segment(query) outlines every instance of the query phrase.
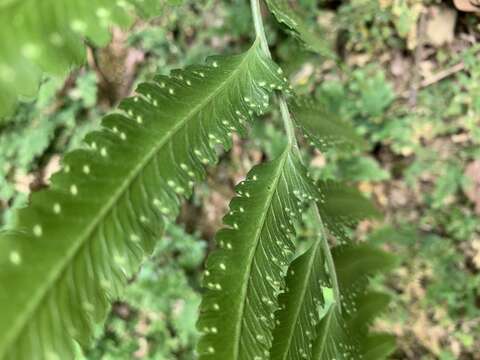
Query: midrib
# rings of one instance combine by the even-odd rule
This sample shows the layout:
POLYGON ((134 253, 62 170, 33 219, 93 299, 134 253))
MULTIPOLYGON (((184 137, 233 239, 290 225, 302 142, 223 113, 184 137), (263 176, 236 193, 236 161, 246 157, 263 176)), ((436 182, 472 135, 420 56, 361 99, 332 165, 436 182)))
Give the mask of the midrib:
POLYGON ((250 281, 249 281, 253 263, 253 259, 257 251, 260 242, 259 239, 262 231, 265 225, 266 218, 272 203, 273 197, 277 190, 277 186, 287 158, 289 149, 282 154, 283 158, 281 162, 281 166, 279 166, 274 178, 274 186, 272 186, 272 190, 268 193, 267 201, 262 216, 260 220, 258 229, 255 234, 255 246, 248 258, 248 266, 244 278, 244 285, 241 292, 243 296, 243 300, 241 303, 239 318, 236 328, 236 332, 237 336, 234 348, 234 359, 239 359, 240 344, 243 328, 243 319, 245 306, 247 297, 246 294, 248 291, 250 281))
POLYGON ((222 91, 223 91, 229 82, 236 77, 243 67, 248 61, 252 53, 256 53, 256 45, 254 45, 245 55, 240 63, 217 89, 209 95, 184 116, 184 118, 165 135, 160 143, 147 153, 144 160, 140 162, 130 173, 112 196, 111 200, 107 202, 105 206, 100 209, 98 218, 79 236, 75 246, 69 251, 65 257, 65 261, 61 262, 51 273, 51 275, 46 282, 47 286, 41 288, 28 304, 30 304, 21 319, 10 333, 12 338, 7 343, 14 341, 20 336, 20 332, 25 326, 27 321, 40 305, 50 290, 66 270, 74 257, 78 255, 81 249, 95 231, 98 226, 128 189, 133 180, 140 174, 143 168, 147 166, 156 154, 193 116, 210 102, 222 91))
POLYGON ((294 321, 294 326, 292 326, 288 338, 286 349, 287 349, 282 358, 283 360, 287 360, 287 356, 290 352, 290 347, 294 332, 297 327, 298 318, 301 310, 303 306, 303 299, 305 298, 305 294, 307 289, 307 285, 310 279, 312 273, 313 267, 313 263, 316 258, 316 253, 319 247, 319 241, 316 241, 314 247, 316 248, 312 250, 312 254, 309 260, 309 263, 307 276, 304 277, 305 281, 303 283, 302 290, 300 298, 301 299, 300 306, 298 306, 295 312, 294 321))
MULTIPOLYGON (((324 328, 325 331, 324 331, 322 335, 320 346, 320 352, 318 355, 318 360, 321 360, 325 349, 326 340, 328 336, 328 331, 326 331, 326 330, 330 328, 330 324, 333 314, 333 312, 336 310, 333 308, 328 312, 327 317, 326 324, 324 328)), ((336 306, 335 304, 331 306, 336 306)))

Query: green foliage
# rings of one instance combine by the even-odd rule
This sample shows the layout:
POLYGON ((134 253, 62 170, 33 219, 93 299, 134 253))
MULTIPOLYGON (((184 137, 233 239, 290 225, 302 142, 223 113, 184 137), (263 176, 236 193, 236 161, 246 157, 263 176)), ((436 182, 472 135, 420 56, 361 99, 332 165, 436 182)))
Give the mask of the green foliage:
MULTIPOLYGON (((316 179, 350 182, 370 195, 386 214, 387 229, 382 227, 372 238, 366 233, 380 225, 375 221, 364 221, 357 230, 344 225, 340 236, 322 215, 331 244, 350 240, 351 234, 383 245, 402 259, 402 265, 393 275, 374 277, 374 289, 393 294, 389 310, 373 328, 392 329, 399 334, 398 349, 393 358, 452 359, 476 357, 479 344, 478 269, 480 224, 474 198, 466 195, 473 181, 472 176, 465 173, 467 165, 480 158, 480 132, 478 127, 480 71, 477 46, 470 41, 476 34, 475 15, 459 14, 453 42, 445 46, 424 48, 422 60, 414 67, 414 49, 418 12, 428 12, 427 22, 436 16, 431 7, 440 1, 380 1, 352 0, 347 2, 300 0, 287 3, 299 15, 306 30, 316 34, 322 26, 321 40, 332 37, 323 30, 337 29, 338 67, 305 49, 298 32, 290 39, 272 21, 266 25, 274 58, 279 62, 298 93, 312 95, 319 113, 334 114, 368 141, 367 152, 335 148, 318 151, 301 146, 302 158, 313 166, 309 170, 316 179), (424 79, 463 63, 464 69, 413 94, 409 89, 416 81, 412 74, 424 79), (432 330, 437 336, 424 339, 416 332, 429 334, 432 330)), ((47 185, 50 168, 65 151, 80 147, 84 134, 96 129, 105 106, 101 91, 97 106, 97 82, 93 72, 80 69, 80 78, 73 72, 63 91, 55 95, 64 79, 57 77, 42 80, 36 103, 23 103, 12 117, 4 119, 0 131, 0 203, 4 224, 13 222, 14 209, 28 203, 27 189, 47 185), (76 84, 72 90, 69 81, 76 78, 76 84)), ((164 249, 160 241, 158 253, 143 265, 146 270, 128 280, 135 293, 131 299, 129 287, 119 303, 115 303, 105 326, 95 328, 96 345, 87 358, 131 358, 148 343, 148 358, 191 359, 198 335, 191 318, 179 326, 169 305, 193 296, 192 304, 185 306, 192 311, 199 298, 196 269, 179 270, 174 261, 178 250, 164 249), (146 317, 151 323, 146 336, 141 331, 146 317), (126 318, 123 312, 125 303, 132 313, 126 318), (150 310, 156 302, 162 309, 150 310), (148 315, 140 307, 149 307, 148 315), (171 262, 163 261, 171 254, 171 262)), ((249 2, 208 0, 166 11, 152 22, 135 21, 125 45, 146 55, 134 76, 137 83, 154 78, 154 73, 168 74, 171 69, 198 62, 212 52, 238 52, 252 36, 249 2)), ((235 140, 232 153, 221 155, 220 167, 209 170, 209 185, 201 185, 183 211, 190 214, 195 211, 194 219, 180 217, 191 228, 198 228, 207 241, 215 228, 230 189, 251 165, 265 158, 274 159, 281 155, 287 143, 278 110, 272 109, 271 113, 255 124, 247 139, 235 140), (209 198, 222 197, 219 205, 215 200, 213 215, 209 198)), ((297 229, 296 254, 302 255, 317 234, 317 220, 308 212, 297 229)), ((368 354, 375 359, 387 357, 382 351, 395 344, 390 337, 375 335, 362 340, 367 348, 376 345, 368 354)), ((325 299, 317 320, 330 308, 329 288, 316 295, 325 299)), ((323 125, 322 117, 311 118, 315 125, 323 125)), ((275 327, 273 343, 282 343, 276 334, 280 329, 275 327)), ((192 250, 199 262, 204 256, 192 250)), ((16 2, 3 0, 0 7, 16 2)), ((96 47, 98 39, 87 39, 96 47)), ((298 139, 304 145, 309 141, 298 139)))
POLYGON ((361 220, 371 218, 369 219, 379 218, 380 214, 370 201, 363 196, 357 189, 347 186, 341 183, 330 181, 322 181, 318 184, 320 191, 320 199, 318 202, 318 208, 327 228, 333 234, 342 242, 348 243, 350 235, 348 230, 355 227, 361 220))
MULTIPOLYGON (((359 0, 353 0, 351 1, 342 3, 338 10, 338 15, 337 19, 339 31, 343 31, 346 36, 346 45, 347 49, 360 53, 365 52, 372 54, 378 54, 385 45, 395 47, 401 40, 395 36, 396 32, 390 25, 397 22, 396 16, 381 1, 359 0)), ((405 25, 400 25, 403 36, 406 27, 405 25)), ((395 4, 401 4, 406 2, 391 2, 395 4)))
MULTIPOLYGON (((374 352, 378 344, 371 344, 372 348, 368 347, 368 343, 364 341, 368 336, 368 326, 372 320, 388 301, 383 294, 366 293, 367 276, 390 269, 395 263, 396 258, 368 245, 362 245, 352 246, 348 245, 334 248, 333 254, 342 295, 342 305, 332 303, 318 326, 318 336, 313 346, 313 359, 327 359, 336 358, 340 359, 361 358, 370 352, 374 352), (376 306, 372 307, 372 301, 376 306)), ((382 355, 387 355, 395 349, 391 347, 382 355)))
POLYGON ((292 107, 292 111, 299 127, 305 132, 305 138, 308 140, 321 151, 325 151, 332 147, 340 149, 358 149, 364 147, 364 140, 357 135, 354 128, 347 121, 342 121, 339 115, 328 109, 325 105, 316 102, 312 99, 301 98, 294 102, 292 107))
MULTIPOLYGON (((349 349, 341 350, 339 355, 335 347, 338 342, 348 342, 351 336, 345 332, 354 332, 359 329, 366 333, 371 319, 366 318, 365 310, 370 304, 385 300, 383 295, 370 296, 366 302, 362 297, 351 309, 352 303, 345 303, 346 311, 352 315, 348 329, 345 328, 340 310, 341 304, 323 294, 322 288, 331 286, 329 276, 324 265, 325 261, 321 242, 327 233, 322 229, 323 224, 315 223, 320 229, 313 243, 306 251, 295 259, 290 266, 286 282, 286 292, 280 296, 281 309, 276 316, 277 321, 271 355, 271 359, 298 359, 309 358, 318 359, 342 356, 349 349), (360 308, 357 313, 354 308, 360 308)), ((327 228, 341 240, 348 241, 348 237, 343 227, 352 226, 361 219, 378 216, 377 212, 370 203, 356 191, 339 184, 321 183, 319 187, 320 193, 319 209, 321 217, 327 228)), ((348 272, 347 266, 351 266, 354 261, 345 261, 344 257, 349 257, 348 250, 342 250, 341 255, 334 260, 336 273, 339 277, 342 299, 348 299, 365 290, 365 284, 358 285, 361 276, 383 268, 376 266, 374 260, 383 255, 371 247, 359 247, 354 249, 359 253, 363 250, 362 257, 366 261, 356 274, 357 278, 345 279, 348 272)), ((360 350, 361 340, 352 349, 352 356, 369 350, 360 350)), ((387 262, 392 260, 387 257, 387 262)))
POLYGON ((320 321, 321 315, 319 311, 324 305, 323 292, 322 287, 328 287, 328 277, 325 270, 322 249, 320 245, 320 239, 315 239, 315 241, 307 251, 295 259, 290 266, 286 281, 286 292, 280 296, 281 310, 277 312, 276 317, 278 326, 275 328, 271 353, 271 359, 293 359, 312 358, 311 349, 313 340, 317 338, 317 325, 320 321))
MULTIPOLYGON (((78 148, 79 143, 78 138, 86 128, 90 128, 99 122, 92 118, 98 116, 97 111, 85 111, 85 107, 90 107, 96 103, 96 85, 94 76, 90 71, 78 76, 76 86, 70 91, 69 96, 62 99, 62 105, 60 105, 56 95, 62 84, 57 80, 52 78, 44 81, 40 88, 36 102, 31 104, 24 104, 1 130, 0 145, 0 202, 6 204, 12 200, 18 205, 23 202, 24 194, 18 197, 17 183, 28 178, 27 174, 37 174, 40 166, 46 161, 44 154, 51 150, 57 151, 65 145, 78 148), (75 127, 76 135, 65 144, 65 133, 71 132, 75 127)), ((7 210, 0 222, 7 224, 10 220, 12 212, 7 210)))
POLYGON ((217 240, 219 250, 211 254, 208 260, 205 281, 206 292, 202 303, 199 328, 205 334, 199 344, 199 353, 201 358, 230 359, 248 359, 264 356, 269 351, 272 340, 272 331, 275 325, 273 314, 278 308, 277 297, 282 290, 285 273, 294 253, 295 247, 293 241, 295 234, 293 223, 299 219, 306 200, 310 200, 316 195, 295 155, 288 148, 280 157, 271 162, 255 168, 248 175, 246 181, 236 188, 237 197, 231 202, 229 215, 223 221, 230 227, 218 233, 217 240), (236 294, 233 298, 224 294, 236 294))
POLYGON ((396 344, 395 339, 392 335, 384 334, 369 334, 366 338, 362 339, 361 350, 362 355, 363 353, 363 359, 368 360, 372 360, 383 359, 388 358, 396 348, 396 344))
POLYGON ((323 31, 312 31, 311 27, 305 19, 308 14, 300 9, 293 9, 288 0, 266 0, 267 5, 278 21, 286 26, 290 30, 292 34, 305 44, 308 49, 330 58, 334 56, 331 49, 331 45, 325 37, 326 29, 320 29, 323 31))
POLYGON ((9 115, 18 96, 33 97, 36 93, 43 71, 53 75, 65 75, 73 66, 81 64, 85 59, 85 40, 101 46, 106 44, 110 37, 110 27, 115 24, 124 27, 128 26, 132 20, 132 14, 136 8, 141 14, 149 17, 160 12, 166 1, 140 0, 127 0, 123 1, 105 0, 97 0, 86 3, 81 1, 46 0, 39 3, 34 0, 17 1, 13 0, 0 3, 0 22, 2 26, 0 33, 0 41, 2 45, 0 52, 0 91, 3 95, 0 99, 0 118, 9 115))
POLYGON ((208 66, 197 66, 173 72, 171 77, 158 76, 155 83, 142 84, 137 91, 139 96, 124 101, 120 106, 127 114, 111 114, 104 118, 102 131, 89 134, 86 139, 91 149, 73 151, 65 157, 63 171, 54 176, 50 190, 33 194, 30 206, 19 212, 15 229, 2 235, 1 284, 2 331, 7 334, 0 342, 0 354, 7 358, 27 358, 33 353, 54 354, 69 358, 73 350, 68 338, 73 337, 85 348, 90 341, 93 323, 104 319, 110 298, 119 298, 126 281, 138 268, 145 252, 150 252, 163 225, 161 215, 176 214, 180 196, 188 195, 194 180, 203 178, 203 165, 216 161, 215 144, 229 145, 228 137, 233 129, 242 129, 246 120, 251 118, 254 108, 258 113, 268 105, 268 88, 284 88, 284 82, 278 78, 277 68, 263 57, 256 43, 247 53, 237 56, 212 58, 208 66), (60 322, 53 309, 61 309, 63 316, 60 322), (29 289, 28 293, 13 289, 29 289), (70 285, 84 283, 86 287, 70 285), (50 330, 39 332, 44 326, 50 330))
POLYGON ((122 359, 133 358, 140 351, 139 342, 143 340, 147 347, 145 358, 152 359, 162 358, 169 359, 194 359, 193 350, 199 336, 195 328, 195 321, 200 301, 198 271, 206 250, 206 243, 196 236, 186 233, 180 226, 168 223, 166 227, 165 236, 157 244, 151 259, 144 264, 133 282, 126 290, 121 302, 114 305, 114 309, 105 326, 107 331, 103 333, 103 326, 99 329, 101 334, 96 340, 95 347, 87 352, 85 359, 122 359))
POLYGON ((358 99, 355 103, 355 110, 359 112, 359 115, 370 117, 374 119, 380 117, 391 104, 394 99, 394 95, 392 87, 387 81, 385 77, 385 73, 372 66, 361 70, 357 70, 352 73, 352 79, 349 85, 349 89, 355 97, 356 94, 358 99))
MULTIPOLYGON (((367 290, 369 276, 392 265, 391 257, 369 245, 353 245, 349 235, 360 219, 378 215, 374 208, 359 192, 342 184, 313 180, 302 160, 285 96, 292 94, 282 70, 268 58, 262 26, 257 27, 257 42, 242 55, 210 57, 205 65, 172 71, 169 76, 158 75, 150 82, 141 83, 134 96, 122 101, 118 111, 104 117, 101 128, 86 135, 87 148, 66 153, 62 170, 51 178, 50 189, 33 193, 28 206, 18 211, 11 229, 0 234, 0 333, 0 358, 11 359, 83 357, 78 353, 85 351, 88 358, 142 357, 191 359, 195 342, 201 359, 311 359, 359 357, 384 358, 392 349, 392 339, 383 335, 367 335, 374 316, 387 304, 387 296, 367 290), (216 236, 217 246, 207 260, 197 333, 192 323, 200 301, 195 273, 203 255, 205 245, 176 227, 168 224, 166 239, 159 241, 168 223, 178 215, 181 202, 192 194, 194 183, 205 179, 205 166, 217 163, 219 149, 232 147, 232 132, 246 133, 246 124, 269 109, 269 95, 276 90, 288 139, 269 148, 273 160, 255 166, 238 186, 222 229, 216 236), (304 225, 302 215, 310 206, 314 214, 315 237, 305 253, 298 234, 304 225), (143 341, 156 344, 148 352, 129 338, 138 330, 143 341), (99 326, 105 319, 111 303, 115 302, 104 333, 98 337, 99 326), (152 260, 136 273, 143 260, 153 253, 152 260), (330 236, 341 243, 330 252, 330 236), (124 290, 131 279, 135 279, 134 285, 124 290), (97 346, 88 351, 96 336, 97 346)), ((58 20, 53 12, 44 20, 53 27, 28 46, 23 58, 55 73, 80 60, 84 52, 79 37, 94 38, 98 45, 107 41, 106 22, 104 8, 84 14, 89 7, 71 3, 77 17, 58 20), (71 54, 57 64, 43 52, 75 42, 71 54), (55 35, 57 30, 66 28, 67 43, 43 45, 43 35, 55 35)), ((354 129, 335 115, 328 103, 297 99, 291 104, 297 125, 320 151, 351 151, 364 144, 354 129)), ((274 14, 312 48, 326 53, 287 2, 268 2, 274 14)), ((72 100, 88 107, 96 103, 95 78, 91 72, 79 78, 71 94, 72 100)), ((32 145, 25 167, 33 166, 34 159, 47 151, 57 130, 69 122, 50 122, 32 145)), ((381 97, 380 106, 367 97, 363 108, 377 118, 393 99, 381 97)), ((133 1, 144 16, 164 5, 155 1, 133 1)), ((127 8, 120 8, 108 22, 128 24, 127 8)), ((384 78, 370 84, 369 79, 355 79, 374 93, 384 78)), ((163 44, 152 41, 149 46, 156 49, 163 44)), ((262 22, 254 12, 255 24, 262 22)), ((149 36, 138 35, 144 42, 149 36)), ((387 86, 379 91, 389 93, 387 86)), ((21 40, 29 38, 26 31, 21 40)))
POLYGON ((385 306, 388 302, 388 296, 366 291, 367 277, 379 271, 388 270, 394 263, 395 258, 367 245, 349 246, 334 247, 334 258, 342 295, 342 304, 331 301, 327 302, 322 320, 317 325, 317 336, 311 349, 313 359, 328 359, 335 358, 342 359, 371 357, 376 359, 388 356, 394 349, 391 338, 383 334, 369 335, 368 330, 369 325, 373 319, 385 306), (368 339, 377 339, 377 341, 365 341, 368 339))

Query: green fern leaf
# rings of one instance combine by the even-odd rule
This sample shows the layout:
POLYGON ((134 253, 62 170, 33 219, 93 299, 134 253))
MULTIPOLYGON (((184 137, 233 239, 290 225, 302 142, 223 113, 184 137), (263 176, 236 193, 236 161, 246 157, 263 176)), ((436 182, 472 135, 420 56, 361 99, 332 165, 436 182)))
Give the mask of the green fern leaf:
POLYGON ((374 293, 365 293, 368 282, 368 276, 381 271, 386 271, 392 268, 396 262, 393 256, 369 245, 363 244, 354 246, 348 245, 334 248, 333 255, 342 296, 341 312, 339 305, 333 302, 318 326, 317 332, 318 336, 313 347, 313 359, 317 360, 330 359, 354 359, 361 358, 369 349, 361 345, 368 334, 368 326, 373 318, 386 304, 387 298, 374 293), (375 308, 370 302, 374 299, 379 308, 375 308))
POLYGON ((319 310, 324 304, 322 288, 328 286, 327 276, 325 272, 323 255, 318 238, 315 243, 304 253, 294 260, 289 268, 286 283, 286 292, 280 295, 280 309, 276 314, 276 325, 271 353, 271 360, 300 360, 311 357, 311 345, 317 334, 317 326, 320 320, 319 310))
POLYGON ((331 47, 324 37, 317 33, 312 31, 304 20, 304 14, 297 11, 292 8, 288 0, 266 0, 269 9, 274 15, 278 22, 282 23, 290 29, 294 36, 304 43, 308 49, 329 58, 334 58, 334 54, 331 49, 331 47))
POLYGON ((366 144, 363 138, 358 135, 352 125, 346 121, 342 120, 338 114, 333 113, 317 101, 302 96, 291 103, 292 112, 297 125, 303 132, 305 137, 315 146, 321 151, 326 151, 333 147, 348 150, 365 148, 366 144))
MULTIPOLYGON (((354 297, 356 311, 351 314, 349 318, 349 327, 358 331, 362 331, 364 333, 368 332, 369 327, 376 317, 382 313, 387 307, 390 301, 390 296, 384 293, 371 291, 364 291, 354 297)), ((344 300, 348 303, 349 299, 344 300)))
POLYGON ((381 218, 381 215, 369 199, 364 197, 359 190, 341 183, 330 181, 322 181, 318 183, 320 195, 320 200, 318 206, 321 216, 324 221, 325 225, 331 233, 337 237, 340 242, 345 243, 349 241, 349 234, 348 230, 356 226, 360 220, 368 218, 381 218))
POLYGON ((312 200, 315 193, 298 158, 287 149, 277 160, 252 168, 245 181, 236 188, 237 195, 230 204, 230 213, 223 219, 228 228, 221 230, 216 238, 220 248, 209 255, 205 279, 206 291, 203 298, 198 326, 203 333, 198 348, 200 359, 239 360, 264 359, 268 358, 275 321, 274 314, 278 307, 278 294, 283 291, 285 273, 295 250, 293 239, 294 233, 294 221, 298 220, 306 200, 312 200))
POLYGON ((335 247, 332 252, 337 270, 337 274, 341 289, 348 291, 354 290, 360 286, 365 287, 368 281, 368 276, 381 272, 385 272, 392 269, 396 265, 397 261, 396 257, 391 254, 381 250, 374 246, 362 243, 357 245, 346 245, 335 247))
MULTIPOLYGON (((375 360, 379 360, 386 359, 395 349, 395 337, 389 334, 381 333, 370 334, 369 331, 371 325, 377 316, 384 312, 390 301, 390 296, 383 293, 370 291, 366 293, 357 283, 357 289, 360 293, 356 296, 352 296, 348 301, 353 305, 356 310, 349 315, 348 323, 348 327, 356 332, 357 340, 359 345, 358 349, 362 359, 375 360)), ((387 270, 388 266, 381 270, 387 270)))
POLYGON ((391 335, 387 334, 372 334, 364 338, 361 345, 362 350, 361 351, 363 360, 380 360, 387 359, 390 354, 393 353, 396 347, 395 337, 391 335))
MULTIPOLYGON (((327 286, 328 282, 318 240, 308 251, 293 262, 286 282, 288 291, 280 297, 281 310, 277 314, 277 321, 279 325, 275 330, 272 351, 272 359, 299 359, 310 358, 312 354, 312 343, 317 336, 317 325, 320 321, 319 308, 323 306, 321 285, 327 286)), ((337 184, 333 182, 319 182, 319 189, 320 197, 319 206, 320 214, 327 227, 333 233, 348 236, 342 228, 344 224, 353 225, 354 222, 364 218, 378 215, 376 209, 356 189, 352 189, 342 184, 337 184)), ((331 317, 337 316, 332 308, 327 322, 331 321, 331 317)))
POLYGON ((84 38, 99 46, 105 45, 110 40, 110 27, 115 24, 124 27, 130 25, 135 8, 143 15, 152 14, 147 11, 160 11, 166 0, 155 1, 156 7, 152 8, 153 0, 92 0, 88 1, 80 0, 21 0, 0 3, 0 75, 0 118, 9 114, 18 96, 31 97, 35 95, 43 71, 55 75, 65 75, 75 65, 83 64, 85 56, 84 38))
POLYGON ((163 223, 161 214, 175 216, 181 198, 190 194, 193 182, 203 177, 205 164, 216 162, 216 144, 230 145, 231 131, 243 129, 246 121, 267 107, 269 91, 287 87, 279 75, 280 70, 265 57, 256 43, 248 52, 237 56, 210 58, 208 66, 195 66, 173 72, 170 77, 158 76, 153 83, 140 84, 137 96, 123 101, 120 107, 125 113, 116 113, 104 117, 102 131, 89 134, 86 139, 90 149, 75 151, 65 156, 63 171, 53 176, 51 189, 33 194, 30 206, 20 211, 15 229, 0 236, 0 359, 22 359, 43 358, 56 355, 63 359, 72 358, 72 337, 83 346, 88 346, 94 323, 104 319, 110 301, 120 295, 127 278, 136 271, 146 252, 150 252, 163 223))
POLYGON ((312 357, 310 358, 317 360, 325 360, 336 359, 341 360, 356 359, 360 359, 360 345, 359 343, 352 333, 339 310, 338 306, 334 303, 330 307, 319 324, 317 328, 318 336, 313 346, 312 357))

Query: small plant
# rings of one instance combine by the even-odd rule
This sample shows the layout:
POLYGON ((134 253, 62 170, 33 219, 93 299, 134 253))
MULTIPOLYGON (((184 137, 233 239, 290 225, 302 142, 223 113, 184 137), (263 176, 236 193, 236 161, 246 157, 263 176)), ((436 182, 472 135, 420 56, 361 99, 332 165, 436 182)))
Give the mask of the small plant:
MULTIPOLYGON (((67 358, 74 357, 76 343, 86 350, 91 343, 94 325, 104 321, 111 302, 121 297, 127 282, 138 270, 145 257, 151 253, 168 220, 176 219, 181 201, 191 195, 194 185, 205 177, 205 166, 216 164, 218 147, 229 148, 233 131, 245 135, 248 124, 269 110, 272 95, 279 106, 287 143, 280 155, 251 169, 245 180, 238 185, 222 230, 216 236, 217 248, 209 255, 204 276, 204 290, 198 322, 201 335, 197 350, 200 359, 384 359, 394 348, 393 338, 383 334, 368 334, 370 320, 389 302, 385 295, 367 291, 368 276, 392 267, 393 257, 369 245, 358 245, 349 240, 349 229, 361 219, 378 215, 374 208, 356 191, 340 183, 316 181, 310 176, 296 137, 298 130, 313 145, 323 151, 332 147, 353 148, 364 143, 348 124, 322 112, 322 106, 313 99, 296 97, 281 68, 272 61, 264 30, 259 0, 251 0, 251 7, 257 39, 247 51, 239 55, 210 57, 206 64, 188 67, 139 85, 135 95, 121 102, 118 111, 104 117, 101 130, 90 133, 85 140, 89 148, 68 152, 63 161, 63 169, 52 177, 50 189, 32 194, 29 206, 18 211, 14 228, 0 235, 0 359, 67 358), (313 212, 317 234, 311 238, 307 250, 295 256, 298 246, 295 235, 305 211, 313 212), (339 244, 331 249, 332 237, 339 244)), ((311 49, 321 52, 326 51, 319 43, 314 43, 300 15, 292 15, 288 2, 269 0, 268 4, 274 15, 311 49)))

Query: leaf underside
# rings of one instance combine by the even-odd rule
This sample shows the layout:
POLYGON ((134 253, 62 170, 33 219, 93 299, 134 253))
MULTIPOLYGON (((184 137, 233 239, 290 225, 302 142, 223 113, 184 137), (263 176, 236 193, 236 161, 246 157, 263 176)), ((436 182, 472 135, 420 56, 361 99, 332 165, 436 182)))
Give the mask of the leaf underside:
POLYGON ((308 49, 329 58, 333 57, 332 52, 328 43, 321 34, 312 31, 304 20, 305 13, 304 15, 297 10, 293 9, 288 0, 266 0, 268 7, 279 23, 283 23, 287 28, 291 30, 292 34, 305 44, 308 49))
POLYGON ((341 244, 350 243, 350 236, 349 231, 357 225, 360 220, 367 219, 377 219, 382 217, 370 200, 363 196, 359 190, 342 183, 327 180, 318 182, 319 193, 320 201, 317 203, 319 211, 327 229, 334 235, 341 244))
POLYGON ((217 238, 218 249, 209 256, 204 280, 206 289, 201 306, 198 327, 203 334, 198 347, 200 359, 224 359, 235 360, 268 359, 272 340, 272 331, 275 325, 274 313, 278 306, 278 297, 284 286, 284 277, 295 250, 293 239, 295 231, 294 222, 299 219, 307 201, 312 201, 315 193, 298 158, 287 149, 280 157, 271 162, 254 167, 248 175, 246 180, 237 186, 236 191, 237 195, 230 204, 230 213, 223 219, 227 227, 219 232, 217 238))
POLYGON ((369 327, 374 318, 384 309, 388 303, 389 299, 387 295, 367 291, 368 277, 380 272, 389 270, 395 263, 395 257, 370 245, 362 244, 360 245, 345 245, 334 248, 333 253, 342 298, 341 311, 339 304, 333 302, 317 328, 318 336, 313 346, 313 354, 312 359, 318 360, 343 359, 355 359, 366 358, 368 353, 371 359, 384 359, 393 349, 391 336, 384 334, 369 335, 369 327))
POLYGON ((246 123, 268 106, 268 94, 274 89, 284 89, 286 85, 279 75, 281 71, 262 55, 256 42, 251 49, 242 55, 210 58, 208 64, 175 71, 169 77, 157 76, 154 82, 141 84, 137 90, 138 96, 123 101, 120 108, 124 111, 105 116, 102 131, 89 134, 86 139, 89 149, 73 151, 65 156, 63 170, 53 176, 50 189, 32 194, 30 205, 18 212, 14 229, 0 235, 0 334, 0 359, 27 359, 56 356, 62 359, 72 358, 74 344, 71 337, 86 348, 91 340, 93 325, 103 320, 112 300, 119 297, 128 278, 136 271, 146 253, 150 252, 163 227, 163 216, 175 217, 181 197, 189 196, 194 182, 203 179, 205 165, 215 163, 217 145, 230 146, 232 130, 243 132, 246 123))
POLYGON ((276 313, 277 325, 274 332, 274 339, 271 351, 271 360, 299 360, 311 358, 311 346, 317 335, 317 326, 320 320, 319 309, 324 306, 322 287, 328 287, 327 275, 325 271, 323 254, 318 238, 315 243, 304 253, 295 259, 289 268, 286 282, 287 286, 286 291, 280 297, 281 309, 276 313))
POLYGON ((372 360, 387 359, 389 355, 393 353, 396 347, 395 337, 391 335, 387 334, 379 334, 373 333, 366 337, 361 344, 363 357, 364 360, 372 360))
MULTIPOLYGON (((341 292, 343 313, 340 312, 339 304, 325 302, 322 296, 322 287, 331 287, 330 278, 325 270, 321 244, 323 233, 320 233, 310 248, 291 263, 286 281, 286 292, 280 296, 280 309, 276 314, 276 325, 270 359, 280 360, 295 359, 358 359, 365 351, 373 351, 370 347, 362 347, 363 339, 359 334, 367 334, 369 325, 376 314, 384 308, 388 302, 388 297, 382 294, 365 292, 368 284, 368 275, 388 268, 392 261, 391 257, 376 249, 366 245, 335 248, 335 267, 341 292)), ((346 226, 352 226, 361 219, 379 215, 377 211, 359 192, 344 185, 331 182, 320 182, 317 188, 320 200, 317 202, 322 219, 330 233, 347 235, 342 229, 346 226)), ((382 349, 392 349, 386 346, 382 349)))
POLYGON ((367 147, 364 139, 359 136, 350 122, 341 119, 340 115, 332 112, 320 103, 322 102, 306 97, 297 97, 291 104, 293 116, 296 124, 303 132, 306 139, 310 141, 312 145, 316 147, 323 152, 333 147, 339 150, 344 150, 361 149, 367 147))

